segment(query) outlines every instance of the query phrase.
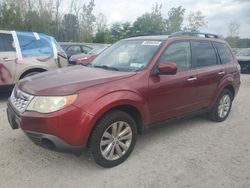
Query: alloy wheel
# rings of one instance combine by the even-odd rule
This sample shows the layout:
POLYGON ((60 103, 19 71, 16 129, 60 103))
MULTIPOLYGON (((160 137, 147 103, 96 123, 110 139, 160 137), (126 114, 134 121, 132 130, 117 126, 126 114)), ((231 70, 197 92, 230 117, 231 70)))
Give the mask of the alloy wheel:
POLYGON ((104 132, 100 142, 100 148, 102 156, 106 159, 111 161, 116 160, 120 158, 126 153, 130 146, 132 141, 132 130, 128 123, 123 121, 119 121, 112 123, 104 132))
POLYGON ((219 103, 218 110, 218 114, 220 118, 222 118, 226 117, 229 112, 231 104, 231 100, 229 95, 227 93, 226 95, 222 96, 219 103))

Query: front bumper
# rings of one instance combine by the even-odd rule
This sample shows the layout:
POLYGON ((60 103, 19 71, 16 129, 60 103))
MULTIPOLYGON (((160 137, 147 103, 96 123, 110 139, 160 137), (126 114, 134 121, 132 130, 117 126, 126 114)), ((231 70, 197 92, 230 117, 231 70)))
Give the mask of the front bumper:
POLYGON ((80 154, 81 152, 85 147, 86 146, 73 146, 68 144, 61 139, 56 136, 47 134, 30 131, 25 131, 25 133, 31 141, 40 146, 48 149, 60 152, 65 152, 69 153, 80 154))
POLYGON ((21 128, 28 137, 36 144, 52 150, 64 152, 79 153, 86 145, 88 136, 86 131, 85 131, 88 126, 88 120, 92 118, 77 107, 73 106, 70 106, 62 110, 53 113, 47 114, 43 114, 35 112, 25 112, 21 114, 17 112, 9 101, 7 111, 8 119, 10 124, 13 129, 21 128))

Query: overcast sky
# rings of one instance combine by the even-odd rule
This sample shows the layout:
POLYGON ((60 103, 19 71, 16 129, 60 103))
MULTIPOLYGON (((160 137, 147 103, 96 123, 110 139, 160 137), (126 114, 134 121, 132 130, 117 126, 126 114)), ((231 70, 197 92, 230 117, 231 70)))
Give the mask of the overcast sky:
POLYGON ((133 21, 139 16, 146 12, 151 10, 152 5, 157 2, 163 5, 162 11, 165 18, 170 8, 180 6, 184 7, 186 10, 186 14, 192 11, 197 11, 199 10, 205 15, 208 22, 208 26, 202 29, 203 31, 216 33, 224 36, 228 34, 228 24, 232 21, 239 21, 241 25, 240 30, 240 37, 246 37, 250 38, 250 0, 95 0, 95 15, 101 12, 105 14, 108 19, 108 23, 118 22, 133 21))

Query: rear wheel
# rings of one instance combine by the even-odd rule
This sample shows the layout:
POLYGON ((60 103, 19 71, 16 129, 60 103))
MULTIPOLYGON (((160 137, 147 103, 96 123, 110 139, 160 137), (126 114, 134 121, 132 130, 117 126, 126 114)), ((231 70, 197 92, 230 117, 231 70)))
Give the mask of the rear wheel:
POLYGON ((137 131, 135 122, 131 116, 124 112, 116 110, 117 111, 112 111, 103 116, 96 126, 90 139, 90 150, 95 161, 101 166, 108 168, 116 166, 120 164, 128 158, 132 151, 136 142, 136 137, 137 131))
POLYGON ((218 98, 215 104, 210 113, 210 119, 214 120, 212 121, 220 122, 224 121, 228 116, 230 112, 232 104, 233 97, 231 92, 227 89, 224 89, 218 98))

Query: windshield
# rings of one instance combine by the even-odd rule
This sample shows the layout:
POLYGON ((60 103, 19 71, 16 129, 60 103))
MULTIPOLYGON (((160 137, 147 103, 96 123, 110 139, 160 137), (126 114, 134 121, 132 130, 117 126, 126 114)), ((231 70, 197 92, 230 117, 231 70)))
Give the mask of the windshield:
POLYGON ((98 55, 99 54, 107 48, 107 46, 103 47, 96 48, 88 52, 88 54, 93 55, 98 55))
POLYGON ((250 50, 249 49, 245 49, 240 51, 237 53, 237 56, 250 56, 250 50))
POLYGON ((106 50, 102 53, 92 62, 92 66, 97 67, 107 67, 115 69, 113 70, 126 71, 136 71, 143 70, 148 64, 151 60, 154 55, 161 45, 163 41, 154 41, 132 40, 122 40, 113 45, 106 50))

